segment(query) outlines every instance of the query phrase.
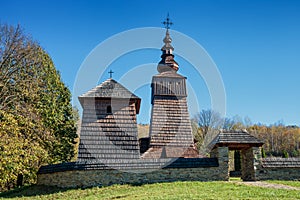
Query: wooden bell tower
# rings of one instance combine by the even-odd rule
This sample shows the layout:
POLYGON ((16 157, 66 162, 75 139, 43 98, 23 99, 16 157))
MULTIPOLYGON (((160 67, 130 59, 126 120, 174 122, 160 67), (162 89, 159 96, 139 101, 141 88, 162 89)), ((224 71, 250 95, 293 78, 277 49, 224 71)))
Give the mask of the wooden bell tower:
POLYGON ((150 130, 150 148, 143 154, 142 158, 161 158, 184 157, 199 157, 198 152, 194 146, 190 117, 188 111, 187 102, 186 77, 183 76, 177 73, 179 66, 177 62, 174 59, 173 51, 174 49, 171 44, 172 40, 169 33, 169 27, 173 24, 167 16, 166 21, 162 23, 166 26, 166 34, 164 40, 163 38, 164 45, 161 49, 162 52, 161 59, 157 67, 159 74, 153 76, 151 85, 152 91, 152 96, 151 98, 152 108, 150 130))

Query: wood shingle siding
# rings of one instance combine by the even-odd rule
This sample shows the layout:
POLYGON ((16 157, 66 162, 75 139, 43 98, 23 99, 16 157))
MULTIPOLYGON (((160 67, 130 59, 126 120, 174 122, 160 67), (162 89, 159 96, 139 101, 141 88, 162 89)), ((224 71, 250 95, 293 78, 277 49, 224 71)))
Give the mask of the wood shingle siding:
MULTIPOLYGON (((194 141, 192 133, 190 118, 188 111, 186 96, 187 98, 186 85, 186 78, 178 74, 174 70, 166 71, 164 71, 159 74, 153 76, 151 85, 152 89, 152 96, 151 100, 152 106, 151 122, 150 127, 150 148, 141 157, 145 159, 150 158, 195 157, 199 157, 199 154, 194 145, 194 141)), ((162 63, 160 63, 160 67, 162 67, 162 63)), ((168 68, 164 67, 165 70, 168 68)))
POLYGON ((93 159, 140 159, 140 152, 137 129, 136 118, 137 111, 139 108, 141 99, 129 91, 123 86, 112 79, 109 79, 104 82, 95 88, 81 96, 79 98, 83 108, 83 114, 81 126, 80 141, 78 159, 79 161, 83 161, 93 159))

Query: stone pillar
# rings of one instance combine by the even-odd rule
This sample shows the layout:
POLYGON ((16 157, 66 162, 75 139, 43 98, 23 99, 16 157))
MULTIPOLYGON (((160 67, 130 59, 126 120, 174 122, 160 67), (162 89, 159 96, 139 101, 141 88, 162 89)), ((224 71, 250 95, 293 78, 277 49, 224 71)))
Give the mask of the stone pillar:
POLYGON ((258 180, 258 176, 259 170, 261 166, 260 162, 261 158, 261 151, 259 147, 252 147, 241 151, 242 157, 242 180, 245 181, 254 181, 258 180))
POLYGON ((256 181, 260 180, 259 176, 260 172, 262 169, 262 158, 261 147, 253 147, 252 150, 253 148, 254 160, 254 165, 255 177, 255 181, 256 181))
POLYGON ((218 148, 215 148, 211 150, 210 155, 211 158, 218 158, 218 148))
POLYGON ((218 158, 219 166, 219 177, 221 177, 221 180, 228 181, 229 179, 229 152, 228 147, 218 147, 214 149, 210 152, 211 157, 214 158, 218 158))

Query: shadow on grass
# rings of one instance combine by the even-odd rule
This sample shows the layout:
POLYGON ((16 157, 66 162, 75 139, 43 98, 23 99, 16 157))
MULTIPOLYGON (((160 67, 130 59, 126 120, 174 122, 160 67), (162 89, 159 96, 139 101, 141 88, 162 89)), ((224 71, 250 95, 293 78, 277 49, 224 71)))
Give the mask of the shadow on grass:
MULTIPOLYGON (((61 188, 53 186, 47 186, 35 185, 25 186, 8 191, 0 193, 0 199, 3 198, 13 198, 32 197, 36 197, 41 196, 54 194, 64 192, 71 190, 74 190, 79 189, 83 190, 95 187, 101 188, 104 187, 109 187, 115 185, 127 185, 135 187, 139 187, 145 185, 150 185, 160 183, 170 183, 183 182, 187 182, 185 181, 178 181, 175 180, 171 181, 161 181, 145 183, 137 183, 125 184, 127 183, 121 184, 113 184, 105 186, 97 186, 73 188, 61 188)), ((230 182, 240 182, 241 180, 237 178, 233 179, 231 179, 230 182)))
POLYGON ((25 197, 32 197, 34 196, 47 195, 62 192, 69 190, 71 189, 65 188, 67 189, 61 188, 60 188, 52 186, 46 186, 33 185, 29 186, 25 186, 8 191, 0 193, 0 198, 6 198, 25 197))

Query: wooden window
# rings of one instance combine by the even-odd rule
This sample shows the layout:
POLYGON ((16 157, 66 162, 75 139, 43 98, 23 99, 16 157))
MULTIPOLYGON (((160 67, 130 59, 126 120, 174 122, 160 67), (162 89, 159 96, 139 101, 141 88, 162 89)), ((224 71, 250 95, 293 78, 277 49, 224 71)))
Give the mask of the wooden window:
POLYGON ((112 108, 110 104, 108 107, 107 105, 107 114, 111 114, 112 112, 112 108))

